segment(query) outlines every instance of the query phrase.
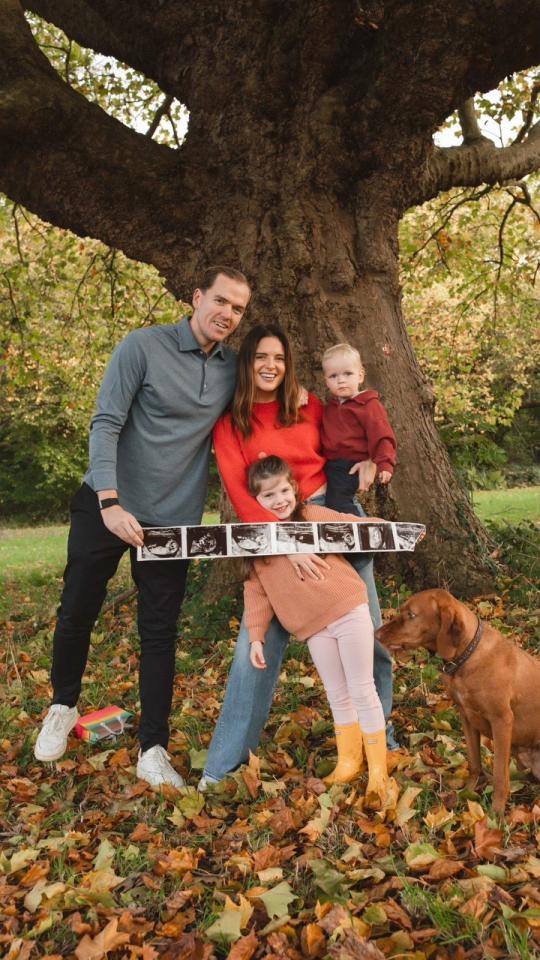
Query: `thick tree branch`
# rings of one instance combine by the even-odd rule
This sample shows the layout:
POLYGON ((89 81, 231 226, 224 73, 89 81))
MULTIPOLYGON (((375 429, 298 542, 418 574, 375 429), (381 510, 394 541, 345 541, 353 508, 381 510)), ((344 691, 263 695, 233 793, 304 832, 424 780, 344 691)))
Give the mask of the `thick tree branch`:
POLYGON ((26 9, 63 30, 68 36, 82 46, 88 47, 106 56, 111 56, 121 60, 125 59, 120 55, 121 47, 126 46, 126 54, 128 49, 121 36, 117 36, 111 29, 110 24, 106 23, 94 9, 84 0, 30 0, 23 5, 26 9))
POLYGON ((4 55, 0 63, 0 189, 50 222, 67 227, 77 234, 94 236, 138 259, 143 259, 162 268, 171 255, 171 249, 194 230, 193 203, 202 203, 195 185, 187 183, 184 165, 178 153, 126 127, 89 102, 61 80, 36 46, 17 0, 4 0, 0 9, 0 42, 4 55), (58 170, 63 171, 59 190, 58 170), (137 241, 132 227, 137 222, 137 241))
POLYGON ((478 123, 473 96, 462 104, 458 109, 458 115, 463 136, 464 143, 468 144, 487 139, 482 133, 478 123))
POLYGON ((540 167, 540 122, 534 125, 525 141, 502 148, 495 146, 492 141, 485 139, 457 147, 443 148, 435 147, 417 184, 413 186, 409 199, 409 205, 421 203, 453 187, 476 187, 486 184, 501 185, 513 180, 520 180, 540 167))
MULTIPOLYGON (((192 58, 197 57, 200 51, 193 41, 192 30, 208 20, 209 12, 194 0, 175 0, 166 4, 143 0, 55 0, 20 0, 26 9, 59 28, 82 47, 86 47, 138 70, 156 83, 166 93, 190 107, 190 66, 192 58)), ((217 23, 213 28, 214 32, 220 19, 219 11, 211 9, 217 23)))
POLYGON ((154 10, 151 2, 127 3, 122 0, 107 0, 106 4, 95 0, 28 0, 23 3, 24 8, 56 26, 81 46, 112 58, 140 72, 157 83, 165 93, 187 104, 189 97, 186 70, 178 71, 175 58, 180 54, 185 67, 193 42, 190 35, 190 24, 195 15, 193 5, 188 2, 169 3, 165 12, 161 4, 154 10))

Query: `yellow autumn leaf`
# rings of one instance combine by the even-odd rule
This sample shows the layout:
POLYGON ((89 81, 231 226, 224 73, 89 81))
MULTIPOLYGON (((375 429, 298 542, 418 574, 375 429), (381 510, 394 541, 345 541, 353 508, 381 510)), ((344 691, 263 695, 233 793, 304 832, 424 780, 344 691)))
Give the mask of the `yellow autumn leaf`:
POLYGON ((428 812, 423 819, 430 830, 436 830, 441 828, 445 825, 454 822, 455 818, 452 812, 447 810, 443 805, 436 810, 428 812))
POLYGON ((396 823, 401 827, 414 816, 416 811, 412 808, 416 797, 422 792, 422 788, 416 787, 408 786, 400 797, 396 806, 396 823))
POLYGON ((26 896, 24 900, 24 906, 30 913, 34 913, 41 904, 43 898, 51 899, 57 895, 64 892, 67 888, 67 885, 61 882, 48 883, 45 879, 37 880, 35 885, 26 896))

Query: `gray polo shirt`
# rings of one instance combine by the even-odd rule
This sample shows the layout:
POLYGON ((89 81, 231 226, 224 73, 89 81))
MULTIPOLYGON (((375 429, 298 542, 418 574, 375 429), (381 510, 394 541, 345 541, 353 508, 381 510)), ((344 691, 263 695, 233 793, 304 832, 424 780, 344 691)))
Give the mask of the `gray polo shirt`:
POLYGON ((199 347, 192 333, 187 317, 175 324, 154 326, 132 331, 114 348, 97 397, 96 412, 90 422, 90 466, 83 480, 95 490, 117 489, 121 505, 141 522, 159 525, 199 524, 202 514, 207 486, 212 427, 233 396, 236 380, 236 355, 222 344, 216 344, 208 355, 199 347))

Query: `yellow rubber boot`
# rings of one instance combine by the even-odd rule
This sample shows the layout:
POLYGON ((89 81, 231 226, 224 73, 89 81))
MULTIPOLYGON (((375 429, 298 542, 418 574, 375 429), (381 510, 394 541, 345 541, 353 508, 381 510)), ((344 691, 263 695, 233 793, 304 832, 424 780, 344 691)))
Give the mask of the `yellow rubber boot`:
POLYGON ((386 730, 384 728, 375 733, 363 733, 365 751, 368 767, 368 784, 366 790, 366 800, 379 798, 383 805, 388 797, 389 791, 393 785, 387 771, 386 752, 386 730))
POLYGON ((324 780, 325 784, 331 785, 339 782, 347 783, 354 779, 362 770, 362 757, 363 753, 362 732, 358 722, 335 726, 336 743, 338 759, 336 767, 324 780))

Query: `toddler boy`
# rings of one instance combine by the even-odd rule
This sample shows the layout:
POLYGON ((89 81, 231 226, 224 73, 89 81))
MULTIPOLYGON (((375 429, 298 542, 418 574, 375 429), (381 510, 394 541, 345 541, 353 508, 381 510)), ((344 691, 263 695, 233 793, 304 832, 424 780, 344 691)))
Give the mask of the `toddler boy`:
POLYGON ((395 464, 396 441, 385 410, 380 402, 376 391, 361 389, 365 374, 359 352, 353 347, 344 343, 329 348, 323 355, 322 364, 326 384, 332 396, 326 404, 323 411, 321 431, 322 451, 327 460, 325 469, 327 477, 326 505, 336 511, 360 514, 354 498, 358 487, 358 473, 353 468, 360 462, 371 459, 376 466, 379 478, 384 484, 390 480, 395 464))

